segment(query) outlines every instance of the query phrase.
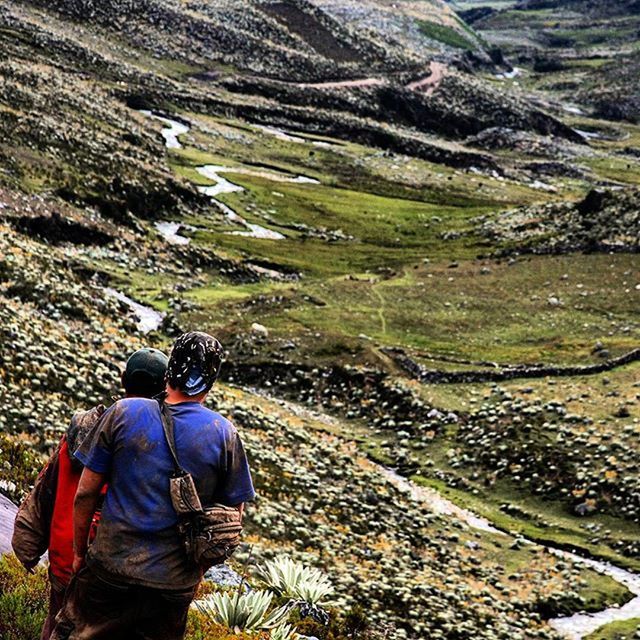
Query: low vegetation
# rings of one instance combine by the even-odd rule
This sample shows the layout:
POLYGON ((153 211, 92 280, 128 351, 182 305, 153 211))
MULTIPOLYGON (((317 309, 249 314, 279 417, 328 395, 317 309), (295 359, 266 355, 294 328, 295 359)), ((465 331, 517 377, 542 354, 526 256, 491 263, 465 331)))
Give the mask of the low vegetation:
POLYGON ((426 37, 437 41, 452 47, 457 48, 471 50, 476 46, 466 37, 456 30, 445 25, 440 25, 432 22, 424 21, 419 21, 419 28, 426 37))
POLYGON ((28 574, 13 555, 8 555, 0 558, 0 637, 4 640, 35 640, 39 638, 45 620, 48 603, 48 582, 46 570, 39 566, 33 575, 28 574))
POLYGON ((269 630, 270 637, 275 638, 284 634, 285 639, 291 637, 291 629, 286 623, 289 607, 272 608, 273 594, 267 591, 252 591, 245 593, 238 592, 234 593, 215 593, 195 603, 200 613, 209 617, 215 622, 224 625, 230 630, 238 632, 242 630, 249 631, 269 630))
POLYGON ((640 631, 640 619, 636 618, 626 621, 613 623, 606 625, 600 629, 586 637, 586 640, 633 640, 638 637, 638 631, 640 631))

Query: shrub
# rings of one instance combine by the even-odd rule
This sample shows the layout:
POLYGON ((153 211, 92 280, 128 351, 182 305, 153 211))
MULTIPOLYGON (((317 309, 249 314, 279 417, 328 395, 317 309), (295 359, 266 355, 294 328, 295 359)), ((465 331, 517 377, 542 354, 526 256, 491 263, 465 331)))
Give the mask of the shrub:
POLYGON ((47 614, 48 602, 48 582, 46 571, 40 566, 33 575, 27 573, 14 555, 7 555, 0 558, 0 639, 5 640, 38 640, 47 614))
POLYGON ((29 491, 35 481, 37 474, 44 464, 39 455, 25 443, 13 437, 0 433, 0 480, 6 483, 4 491, 10 498, 17 501, 22 499, 29 491))
POLYGON ((384 637, 382 633, 378 634, 374 633, 364 612, 360 607, 356 607, 344 615, 334 609, 328 610, 328 622, 323 624, 312 618, 301 616, 298 611, 292 616, 292 620, 298 632, 306 636, 313 636, 323 640, 371 640, 384 637))
POLYGON ((192 609, 189 613, 185 640, 269 640, 269 634, 266 632, 245 632, 235 633, 226 626, 213 621, 210 617, 192 609))

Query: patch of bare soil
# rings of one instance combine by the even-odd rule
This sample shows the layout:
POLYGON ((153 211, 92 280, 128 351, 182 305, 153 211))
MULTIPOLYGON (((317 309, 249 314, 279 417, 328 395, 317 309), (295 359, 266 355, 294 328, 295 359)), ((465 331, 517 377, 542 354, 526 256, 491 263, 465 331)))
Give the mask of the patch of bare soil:
POLYGON ((312 15, 303 11, 297 7, 285 2, 277 2, 263 6, 264 11, 286 25, 289 30, 299 36, 321 55, 337 62, 361 62, 361 56, 357 51, 346 44, 337 40, 333 34, 312 15))

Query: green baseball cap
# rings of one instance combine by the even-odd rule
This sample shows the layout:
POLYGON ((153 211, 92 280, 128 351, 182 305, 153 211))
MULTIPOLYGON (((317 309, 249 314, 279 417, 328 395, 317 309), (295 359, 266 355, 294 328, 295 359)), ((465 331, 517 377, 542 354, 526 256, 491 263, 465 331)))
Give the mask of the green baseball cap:
POLYGON ((153 348, 142 348, 131 355, 128 360, 122 378, 123 387, 128 395, 151 398, 165 390, 165 377, 169 358, 161 351, 153 348))

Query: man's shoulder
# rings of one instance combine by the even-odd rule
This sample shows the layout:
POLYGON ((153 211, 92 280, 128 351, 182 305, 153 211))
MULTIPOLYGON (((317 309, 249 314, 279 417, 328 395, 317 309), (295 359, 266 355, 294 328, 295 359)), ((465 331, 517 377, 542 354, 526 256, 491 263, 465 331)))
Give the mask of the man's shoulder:
POLYGON ((230 420, 219 413, 213 410, 203 406, 203 410, 206 411, 211 420, 215 425, 225 428, 234 429, 233 423, 230 420))
POLYGON ((90 433, 93 431, 106 409, 104 405, 100 404, 88 410, 80 411, 76 412, 72 417, 66 435, 66 439, 69 452, 73 453, 90 433))
POLYGON ((77 411, 72 417, 71 422, 72 427, 80 429, 91 427, 98 421, 107 408, 101 404, 86 410, 77 411))
POLYGON ((132 397, 130 398, 124 398, 117 401, 113 404, 114 411, 128 413, 134 411, 145 410, 147 411, 154 410, 159 406, 157 400, 138 397, 132 397))
POLYGON ((230 420, 226 418, 219 413, 202 405, 197 405, 191 409, 198 414, 201 424, 209 426, 224 435, 235 433, 236 429, 230 420))

